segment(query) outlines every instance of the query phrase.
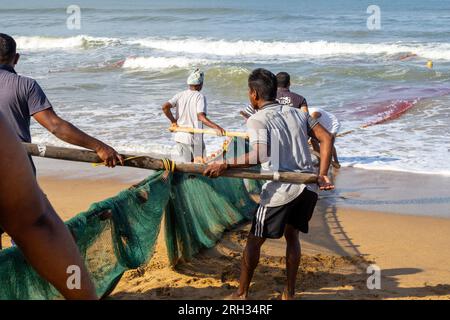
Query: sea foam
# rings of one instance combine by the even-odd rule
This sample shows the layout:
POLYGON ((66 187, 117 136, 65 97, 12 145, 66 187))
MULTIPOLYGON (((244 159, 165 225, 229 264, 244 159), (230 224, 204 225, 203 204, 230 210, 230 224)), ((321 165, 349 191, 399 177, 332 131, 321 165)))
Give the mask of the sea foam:
POLYGON ((431 43, 427 44, 411 43, 358 43, 315 41, 288 42, 276 41, 271 42, 261 41, 246 41, 242 40, 236 41, 219 40, 188 38, 189 39, 171 39, 149 38, 129 41, 130 44, 137 44, 144 47, 172 52, 181 52, 195 54, 204 54, 222 56, 321 56, 364 55, 397 55, 407 53, 413 53, 426 58, 450 60, 450 43, 431 43))
POLYGON ((19 50, 40 50, 88 48, 117 45, 132 46, 139 46, 163 51, 190 54, 237 57, 298 57, 307 56, 329 57, 336 56, 385 55, 392 56, 406 54, 415 54, 423 58, 439 60, 450 60, 450 43, 409 43, 405 42, 387 43, 360 43, 317 41, 306 41, 294 42, 274 41, 244 40, 232 41, 221 39, 189 38, 181 39, 148 38, 126 39, 99 37, 84 35, 70 37, 57 37, 35 36, 30 37, 22 36, 16 37, 19 50))
POLYGON ((17 44, 18 50, 42 50, 63 49, 86 48, 98 47, 107 46, 118 44, 121 40, 114 38, 94 37, 83 35, 63 38, 61 37, 56 37, 34 36, 30 37, 24 36, 15 37, 17 44))
POLYGON ((132 57, 128 58, 124 61, 123 68, 128 69, 144 69, 157 70, 173 68, 186 68, 214 63, 215 62, 210 60, 204 59, 192 59, 180 57, 132 57))

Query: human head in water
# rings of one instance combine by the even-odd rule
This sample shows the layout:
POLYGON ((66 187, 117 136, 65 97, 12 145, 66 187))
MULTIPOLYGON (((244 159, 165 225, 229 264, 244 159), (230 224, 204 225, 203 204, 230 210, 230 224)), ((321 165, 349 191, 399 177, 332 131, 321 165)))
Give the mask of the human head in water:
POLYGON ((16 65, 18 61, 20 56, 16 51, 16 43, 14 39, 10 36, 6 34, 0 33, 0 64, 7 65, 15 66, 16 65))
POLYGON ((249 93, 249 99, 253 107, 257 110, 259 109, 268 102, 272 102, 276 100, 277 92, 277 79, 275 75, 271 72, 265 69, 260 68, 253 70, 248 79, 249 93))
POLYGON ((194 69, 196 70, 192 71, 187 80, 187 84, 189 85, 192 90, 200 91, 202 89, 204 80, 204 73, 198 69, 194 69))
POLYGON ((291 83, 290 82, 290 75, 286 72, 280 72, 276 75, 278 88, 289 88, 291 83))

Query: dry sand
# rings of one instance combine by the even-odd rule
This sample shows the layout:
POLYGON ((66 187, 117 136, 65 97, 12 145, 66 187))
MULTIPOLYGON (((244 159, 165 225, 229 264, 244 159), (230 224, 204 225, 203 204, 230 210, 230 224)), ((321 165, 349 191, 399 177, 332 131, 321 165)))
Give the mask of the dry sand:
MULTIPOLYGON (((450 219, 400 215, 345 208, 335 204, 324 194, 311 222, 311 229, 309 235, 302 235, 303 254, 297 290, 299 299, 450 299, 450 223, 450 219), (382 280, 380 290, 368 290, 366 284, 367 279, 366 268, 371 263, 375 263, 381 268, 382 280)), ((162 234, 154 255, 148 265, 126 273, 112 295, 112 299, 224 299, 237 288, 240 258, 249 226, 244 224, 234 230, 226 232, 223 238, 214 248, 203 251, 192 261, 178 265, 175 269, 168 266, 162 234)), ((38 178, 41 186, 63 219, 67 219, 79 212, 86 210, 92 202, 105 199, 128 187, 131 183, 105 177, 96 180, 87 178, 66 180, 54 176, 38 178)), ((251 297, 257 299, 278 299, 284 284, 284 240, 269 240, 263 248, 263 254, 251 287, 251 297)))

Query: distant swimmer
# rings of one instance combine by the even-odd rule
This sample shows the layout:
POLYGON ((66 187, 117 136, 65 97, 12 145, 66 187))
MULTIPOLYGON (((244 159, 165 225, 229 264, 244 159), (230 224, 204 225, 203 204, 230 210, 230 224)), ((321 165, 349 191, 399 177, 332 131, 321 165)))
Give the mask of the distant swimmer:
MULTIPOLYGON (((177 126, 186 128, 203 129, 204 125, 216 130, 219 135, 225 135, 225 130, 214 122, 208 119, 207 114, 207 104, 206 97, 200 91, 202 90, 204 81, 204 73, 197 69, 188 76, 187 83, 189 88, 177 94, 167 102, 163 104, 162 109, 165 115, 170 121, 172 126, 177 126), (175 108, 175 115, 172 114, 171 108, 175 108)), ((174 137, 177 146, 177 150, 180 155, 180 161, 191 162, 198 158, 206 158, 205 149, 205 145, 203 139, 203 134, 195 134, 183 132, 175 132, 174 137)))
MULTIPOLYGON (((311 117, 318 120, 320 124, 332 134, 333 138, 333 151, 332 153, 334 162, 333 165, 334 167, 339 168, 340 166, 338 158, 336 149, 334 145, 335 144, 335 140, 340 128, 340 123, 336 116, 331 113, 324 110, 325 109, 309 107, 309 113, 311 117)), ((318 152, 320 149, 319 142, 315 139, 311 137, 311 143, 313 147, 314 151, 318 152)))
POLYGON ((287 105, 296 108, 300 109, 305 112, 309 111, 308 110, 308 105, 306 99, 302 96, 296 93, 290 91, 290 86, 291 84, 290 79, 290 75, 286 72, 281 72, 276 75, 277 81, 277 101, 282 105, 287 105))

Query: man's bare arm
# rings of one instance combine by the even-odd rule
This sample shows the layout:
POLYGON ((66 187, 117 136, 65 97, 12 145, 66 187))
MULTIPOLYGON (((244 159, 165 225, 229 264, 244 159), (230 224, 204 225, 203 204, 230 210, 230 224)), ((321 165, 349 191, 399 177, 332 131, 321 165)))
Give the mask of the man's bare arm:
POLYGON ((311 117, 315 119, 319 119, 320 118, 322 114, 319 112, 314 112, 310 114, 311 117))
POLYGON ((251 116, 250 115, 243 111, 240 111, 240 115, 246 119, 247 119, 251 116))
POLYGON ((217 162, 209 165, 204 171, 203 175, 213 178, 217 177, 221 175, 229 168, 249 168, 268 161, 267 148, 267 144, 255 144, 250 152, 244 154, 237 158, 221 162, 217 162))
POLYGON ((319 180, 319 187, 324 190, 335 189, 328 178, 328 172, 331 161, 332 150, 333 146, 333 140, 332 136, 323 126, 318 123, 318 124, 314 126, 310 132, 311 136, 319 141, 320 145, 320 157, 319 180))
POLYGON ((13 239, 30 263, 42 277, 48 281, 68 299, 97 299, 94 286, 85 267, 77 247, 68 229, 57 215, 38 186, 24 149, 5 121, 0 116, 0 144, 4 151, 0 153, 0 225, 13 239), (79 266, 81 273, 81 289, 69 289, 67 285, 67 279, 69 275, 67 271, 69 266, 79 266))
POLYGON ((32 116, 44 127, 58 138, 68 143, 86 148, 95 151, 100 158, 104 161, 107 166, 114 167, 119 162, 123 165, 123 159, 113 148, 102 142, 90 136, 79 129, 69 122, 59 117, 52 108, 38 112, 32 116))
POLYGON ((209 119, 207 117, 205 113, 202 112, 197 114, 198 120, 204 124, 205 125, 217 131, 221 135, 225 135, 226 131, 221 127, 209 119))
POLYGON ((172 125, 176 125, 177 121, 173 115, 171 111, 172 106, 173 107, 171 103, 167 102, 163 104, 162 109, 162 110, 166 117, 170 120, 172 125))

